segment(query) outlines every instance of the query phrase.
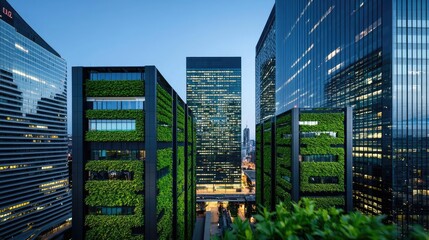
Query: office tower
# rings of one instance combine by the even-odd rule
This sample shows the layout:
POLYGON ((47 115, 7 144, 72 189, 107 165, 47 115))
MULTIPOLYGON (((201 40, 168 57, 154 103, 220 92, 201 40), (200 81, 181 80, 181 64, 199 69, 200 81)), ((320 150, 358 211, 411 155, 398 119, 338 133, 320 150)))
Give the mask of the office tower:
POLYGON ((71 217, 71 194, 68 183, 67 154, 67 127, 66 122, 67 116, 67 85, 66 81, 67 70, 65 60, 34 31, 12 7, 7 1, 0 1, 0 153, 0 239, 34 239, 42 233, 46 232, 60 225, 65 229, 71 223, 66 221, 71 217))
POLYGON ((352 108, 342 109, 304 109, 294 108, 269 119, 262 123, 257 125, 257 157, 256 190, 257 204, 261 204, 273 211, 279 202, 289 204, 293 201, 298 202, 301 198, 305 197, 315 201, 317 207, 323 208, 334 207, 342 208, 347 211, 352 211, 352 108))
POLYGON ((255 78, 256 84, 255 88, 256 92, 255 96, 256 98, 256 124, 263 122, 268 119, 269 119, 275 115, 275 89, 276 47, 275 15, 275 6, 274 6, 267 21, 256 47, 255 72, 256 74, 255 78))
POLYGON ((276 90, 277 114, 295 107, 339 107, 350 106, 354 107, 354 145, 353 149, 354 165, 354 208, 368 214, 386 214, 389 220, 398 224, 398 229, 405 237, 413 224, 421 224, 427 229, 429 225, 429 210, 428 193, 429 183, 428 118, 428 105, 429 96, 427 92, 428 80, 428 0, 343 1, 339 0, 321 1, 288 1, 278 0, 276 4, 276 90))
POLYGON ((249 151, 250 144, 249 146, 250 142, 249 143, 250 139, 250 131, 248 127, 246 125, 246 127, 243 131, 243 148, 245 148, 246 154, 246 155, 248 154, 250 150, 249 151))
POLYGON ((240 175, 241 157, 241 57, 187 57, 187 101, 197 121, 197 139, 196 143, 197 153, 197 190, 213 192, 217 192, 237 189, 241 187, 240 175))
POLYGON ((73 89, 73 239, 191 239, 195 220, 195 191, 194 122, 192 114, 187 106, 154 66, 143 67, 72 67, 73 89))

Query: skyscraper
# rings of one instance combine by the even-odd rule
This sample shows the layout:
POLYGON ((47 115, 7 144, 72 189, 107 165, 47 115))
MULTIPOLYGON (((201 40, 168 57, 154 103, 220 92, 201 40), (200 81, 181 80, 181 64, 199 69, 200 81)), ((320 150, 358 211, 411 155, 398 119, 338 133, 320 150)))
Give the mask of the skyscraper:
POLYGON ((70 224, 65 221, 71 217, 71 194, 68 183, 67 152, 67 127, 66 123, 67 115, 67 82, 67 70, 65 60, 34 31, 12 7, 7 1, 0 1, 0 153, 0 239, 34 239, 40 234, 62 224, 70 224))
POLYGON ((241 156, 240 152, 241 148, 241 57, 187 57, 187 102, 197 120, 197 190, 208 191, 225 191, 240 188, 241 184, 240 178, 241 156))
POLYGON ((191 239, 195 220, 195 144, 194 120, 191 112, 187 106, 154 66, 143 67, 72 67, 73 87, 73 239, 191 239))
POLYGON ((261 123, 275 115, 275 90, 276 46, 275 16, 275 6, 274 6, 267 21, 256 47, 255 72, 256 73, 255 78, 256 86, 255 84, 256 95, 255 93, 256 101, 256 107, 255 111, 256 115, 256 124, 261 123))
POLYGON ((248 127, 246 125, 246 127, 243 131, 243 148, 245 148, 246 152, 246 156, 249 152, 250 136, 250 131, 248 127))
POLYGON ((386 214, 390 220, 398 224, 400 232, 406 235, 411 225, 417 223, 429 228, 429 212, 428 191, 429 187, 428 114, 428 27, 428 0, 406 0, 344 1, 340 0, 318 1, 289 1, 277 0, 276 8, 276 114, 281 113, 294 107, 335 107, 354 106, 354 146, 353 150, 354 164, 354 207, 367 214, 386 214))

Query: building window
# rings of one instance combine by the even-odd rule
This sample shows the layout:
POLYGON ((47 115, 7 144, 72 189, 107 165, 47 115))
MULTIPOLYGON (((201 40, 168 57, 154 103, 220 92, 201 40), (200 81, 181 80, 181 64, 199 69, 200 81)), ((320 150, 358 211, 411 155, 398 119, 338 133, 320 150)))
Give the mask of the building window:
POLYGON ((90 119, 89 122, 90 130, 95 131, 132 131, 136 129, 136 126, 135 119, 131 120, 132 119, 90 119))
POLYGON ((141 72, 98 72, 92 71, 90 74, 90 80, 110 80, 114 81, 123 80, 143 80, 143 73, 141 72))
POLYGON ((302 160, 306 162, 337 162, 338 160, 338 156, 336 155, 302 155, 302 160))
POLYGON ((338 177, 330 176, 323 176, 325 177, 317 176, 311 176, 308 178, 308 182, 310 183, 317 184, 338 184, 339 180, 338 177))
POLYGON ((301 132, 300 135, 301 138, 313 138, 318 137, 322 135, 326 135, 335 138, 337 137, 337 132, 327 131, 322 131, 318 132, 301 132))
POLYGON ((92 180, 133 180, 134 174, 133 172, 127 171, 89 171, 89 179, 92 180))
POLYGON ((113 149, 115 150, 92 150, 91 153, 91 160, 145 160, 146 155, 145 150, 119 150, 113 149))
POLYGON ((95 100, 93 101, 88 101, 90 105, 88 109, 101 110, 143 110, 144 108, 144 101, 142 100, 95 100))
POLYGON ((97 215, 130 215, 134 214, 134 208, 136 207, 89 207, 89 213, 97 215))

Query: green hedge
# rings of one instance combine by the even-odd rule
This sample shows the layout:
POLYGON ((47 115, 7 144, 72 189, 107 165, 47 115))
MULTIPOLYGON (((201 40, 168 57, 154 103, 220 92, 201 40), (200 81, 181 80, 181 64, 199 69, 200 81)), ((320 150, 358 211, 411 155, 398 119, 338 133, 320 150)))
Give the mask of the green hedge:
POLYGON ((109 141, 144 141, 144 111, 140 110, 86 110, 86 118, 89 119, 136 119, 136 130, 132 131, 87 131, 85 137, 85 141, 94 141, 98 142, 109 141))
POLYGON ((121 80, 117 81, 103 80, 87 80, 85 83, 86 96, 91 97, 136 97, 145 95, 145 82, 141 80, 121 80))
POLYGON ((342 207, 345 205, 345 201, 344 197, 321 197, 313 198, 309 197, 307 198, 315 202, 315 206, 318 208, 324 208, 326 209, 332 207, 342 207))
POLYGON ((136 193, 138 191, 143 191, 144 183, 143 184, 144 162, 137 160, 117 161, 119 160, 91 160, 85 166, 85 170, 90 171, 109 171, 111 170, 122 171, 126 170, 134 173, 134 177, 132 181, 122 180, 109 180, 101 181, 91 180, 86 182, 85 188, 89 193, 85 200, 86 205, 91 206, 116 207, 119 206, 135 206, 135 215, 118 216, 86 215, 85 224, 90 228, 86 233, 86 239, 144 239, 144 236, 133 236, 131 228, 143 226, 144 222, 144 216, 143 212, 144 200, 143 196, 136 193))

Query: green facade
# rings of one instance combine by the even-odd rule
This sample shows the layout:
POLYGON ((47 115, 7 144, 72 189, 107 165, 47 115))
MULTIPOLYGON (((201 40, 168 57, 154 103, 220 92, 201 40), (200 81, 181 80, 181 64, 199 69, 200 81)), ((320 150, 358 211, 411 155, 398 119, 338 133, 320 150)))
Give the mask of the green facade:
POLYGON ((257 146, 256 150, 257 174, 257 180, 263 182, 258 184, 257 195, 257 203, 273 209, 276 204, 280 202, 290 203, 304 197, 308 198, 316 202, 316 206, 323 208, 334 206, 339 208, 350 209, 346 204, 346 198, 351 199, 351 188, 346 187, 347 181, 351 182, 350 178, 345 178, 348 173, 351 177, 351 156, 346 165, 346 151, 347 141, 352 141, 351 134, 347 134, 346 126, 351 126, 351 119, 346 122, 345 113, 349 110, 339 109, 293 109, 266 121, 256 126, 257 146))
MULTIPOLYGON (((146 80, 92 80, 89 76, 82 80, 82 114, 84 119, 82 139, 83 147, 83 168, 81 174, 84 191, 80 200, 76 197, 82 206, 84 219, 83 227, 73 229, 82 232, 83 239, 191 239, 196 219, 195 205, 195 121, 190 110, 166 81, 161 77, 149 78, 153 87, 148 87, 146 80), (144 102, 142 109, 123 109, 124 104, 136 100, 144 102), (145 212, 154 209, 151 219, 157 228, 145 226, 145 212), (150 174, 157 186, 146 184, 149 169, 155 169, 150 174), (156 188, 156 195, 145 196, 146 188, 156 188), (154 126, 156 135, 146 134, 147 126, 154 126), (135 126, 123 129, 122 124, 135 124, 135 126), (146 111, 152 103, 154 112, 146 111), (101 130, 93 121, 101 122, 101 130), (148 159, 152 154, 156 159, 148 159), (115 173, 122 177, 117 179, 115 173), (123 123, 122 119, 130 122, 123 123), (96 106, 98 100, 101 105, 96 106), (152 161, 155 165, 148 164, 152 161), (156 89, 150 93, 150 89, 156 89)), ((105 71, 107 68, 82 68, 83 76, 87 76, 95 72, 105 71)), ((124 71, 123 68, 112 67, 109 71, 124 71)))

